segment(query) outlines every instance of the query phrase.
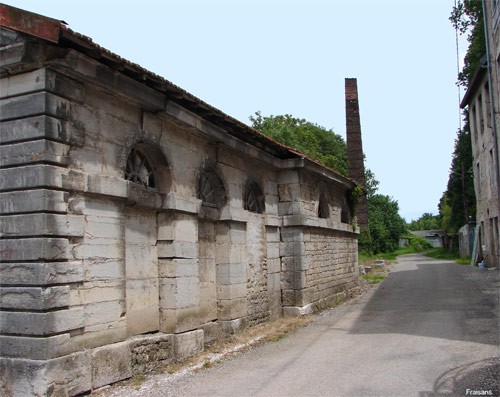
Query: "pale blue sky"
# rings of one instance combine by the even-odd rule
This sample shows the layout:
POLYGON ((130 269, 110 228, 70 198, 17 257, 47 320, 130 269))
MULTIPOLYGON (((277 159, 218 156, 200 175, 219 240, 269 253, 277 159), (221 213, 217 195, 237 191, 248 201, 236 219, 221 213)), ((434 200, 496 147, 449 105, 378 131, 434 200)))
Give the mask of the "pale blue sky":
POLYGON ((249 124, 248 116, 259 110, 265 115, 288 113, 321 125, 345 136, 344 77, 357 77, 366 166, 372 170, 380 183, 379 192, 390 196, 399 202, 400 213, 408 222, 426 212, 436 213, 439 200, 446 187, 454 142, 459 124, 455 33, 448 19, 454 2, 450 0, 214 0, 115 1, 111 0, 2 0, 7 4, 66 21, 71 29, 90 37, 98 44, 156 73, 237 119, 249 124))

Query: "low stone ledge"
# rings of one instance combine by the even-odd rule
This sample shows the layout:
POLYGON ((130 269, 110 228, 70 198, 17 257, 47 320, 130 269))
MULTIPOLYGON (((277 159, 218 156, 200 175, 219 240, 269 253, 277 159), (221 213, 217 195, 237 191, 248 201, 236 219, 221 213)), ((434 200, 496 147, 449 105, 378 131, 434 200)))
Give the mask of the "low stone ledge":
POLYGON ((173 340, 174 336, 171 334, 160 334, 158 335, 144 336, 136 337, 129 341, 129 346, 131 353, 131 363, 133 373, 143 373, 152 371, 159 367, 172 361, 174 357, 173 350, 173 340))
POLYGON ((196 330, 174 335, 174 354, 176 359, 183 359, 194 355, 198 353, 203 351, 204 347, 204 334, 203 330, 196 330))
POLYGON ((165 209, 175 210, 177 211, 189 213, 196 214, 200 212, 201 204, 201 200, 191 197, 182 196, 178 194, 173 193, 169 193, 165 196, 162 208, 165 209))
POLYGON ((305 315, 312 314, 314 311, 314 306, 313 304, 309 304, 301 307, 295 306, 286 306, 282 309, 284 318, 285 317, 299 317, 305 315))
POLYGON ((88 352, 80 352, 66 356, 50 360, 35 360, 4 358, 0 358, 0 394, 4 396, 74 396, 91 390, 91 360, 88 352))
POLYGON ((132 355, 128 342, 121 342, 97 348, 92 350, 90 355, 91 359, 92 387, 93 389, 119 381, 128 378, 132 377, 132 355))

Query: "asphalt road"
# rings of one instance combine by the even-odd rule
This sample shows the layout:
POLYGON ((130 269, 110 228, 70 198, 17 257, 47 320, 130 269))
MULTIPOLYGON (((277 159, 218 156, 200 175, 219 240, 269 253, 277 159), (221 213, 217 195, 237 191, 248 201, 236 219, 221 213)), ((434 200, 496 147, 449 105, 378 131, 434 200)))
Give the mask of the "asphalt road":
POLYGON ((498 272, 478 269, 416 255, 407 255, 399 258, 388 277, 375 289, 358 301, 322 313, 315 322, 278 342, 271 342, 193 374, 168 380, 158 377, 144 386, 143 393, 123 390, 123 395, 152 396, 363 396, 414 396, 419 397, 477 395, 471 391, 485 391, 497 396, 500 367, 498 311, 499 307, 498 272))

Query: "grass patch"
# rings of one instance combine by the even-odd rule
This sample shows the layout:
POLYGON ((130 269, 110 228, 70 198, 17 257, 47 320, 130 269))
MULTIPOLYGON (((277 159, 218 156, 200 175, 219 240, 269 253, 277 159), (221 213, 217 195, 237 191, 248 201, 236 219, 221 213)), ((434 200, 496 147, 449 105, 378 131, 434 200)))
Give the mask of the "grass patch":
POLYGON ((371 284, 377 284, 381 282, 381 281, 385 279, 385 276, 377 274, 373 274, 369 273, 367 274, 362 276, 363 279, 368 281, 371 284))
POLYGON ((364 263, 372 262, 377 260, 381 260, 392 261, 396 260, 397 256, 414 253, 420 251, 416 251, 413 247, 406 247, 397 250, 393 252, 383 253, 379 253, 375 255, 369 254, 362 252, 359 253, 359 262, 364 263))
POLYGON ((361 263, 374 262, 372 261, 383 259, 387 261, 395 261, 398 256, 403 255, 422 252, 432 248, 432 247, 426 240, 421 237, 412 235, 401 236, 408 239, 408 246, 401 248, 397 249, 396 251, 379 253, 374 255, 361 251, 359 254, 359 259, 361 263))
POLYGON ((459 264, 464 265, 470 265, 471 260, 470 256, 469 258, 460 258, 458 253, 459 252, 455 250, 450 252, 441 248, 437 249, 427 252, 425 255, 432 258, 436 259, 449 260, 454 261, 459 264))

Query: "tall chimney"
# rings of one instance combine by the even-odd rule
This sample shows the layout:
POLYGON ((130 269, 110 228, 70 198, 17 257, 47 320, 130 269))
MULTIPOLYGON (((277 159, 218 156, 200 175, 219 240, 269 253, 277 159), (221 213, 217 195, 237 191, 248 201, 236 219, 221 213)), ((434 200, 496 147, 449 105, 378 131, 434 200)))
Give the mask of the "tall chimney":
MULTIPOLYGON (((365 189, 366 185, 364 163, 364 157, 362 145, 361 127, 360 123, 358 94, 356 78, 345 78, 345 85, 346 115, 346 134, 347 156, 348 176, 360 185, 365 189)), ((368 210, 366 194, 362 194, 358 199, 357 210, 357 220, 361 231, 368 229, 368 210)))

